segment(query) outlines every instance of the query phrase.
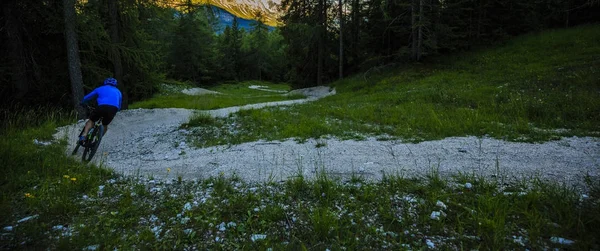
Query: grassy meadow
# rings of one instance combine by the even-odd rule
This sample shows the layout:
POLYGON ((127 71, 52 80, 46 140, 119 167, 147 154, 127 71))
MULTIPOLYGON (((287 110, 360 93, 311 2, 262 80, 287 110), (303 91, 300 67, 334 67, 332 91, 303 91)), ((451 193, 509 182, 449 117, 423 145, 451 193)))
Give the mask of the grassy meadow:
POLYGON ((550 140, 563 136, 600 136, 600 49, 600 26, 596 25, 526 35, 509 41, 499 47, 452 55, 415 65, 377 69, 333 83, 338 94, 313 103, 287 107, 275 107, 258 110, 242 111, 226 119, 207 124, 190 121, 189 125, 197 125, 196 145, 203 146, 261 139, 278 140, 289 138, 305 139, 333 136, 348 139, 358 139, 370 136, 386 139, 394 138, 412 142, 439 139, 454 136, 487 136, 514 141, 536 142, 550 140))
MULTIPOLYGON (((122 176, 100 166, 86 165, 65 155, 65 140, 49 144, 56 127, 75 122, 71 113, 41 107, 36 110, 15 110, 1 114, 0 147, 0 250, 197 250, 352 250, 375 249, 408 250, 439 249, 443 250, 566 249, 583 250, 600 249, 600 182, 597 177, 588 177, 584 188, 545 182, 532 178, 511 184, 466 174, 442 177, 433 167, 426 176, 414 178, 393 175, 376 182, 365 181, 359 176, 340 181, 323 173, 310 180, 298 175, 282 182, 248 183, 231 173, 196 181, 160 180, 161 172, 154 177, 122 176)), ((465 135, 488 136, 518 141, 543 141, 562 136, 600 136, 600 25, 532 34, 514 39, 498 47, 449 56, 411 66, 390 66, 354 76, 335 83, 338 94, 312 103, 287 107, 243 111, 223 119, 215 119, 199 114, 184 126, 198 135, 190 139, 200 146, 230 144, 265 139, 337 137, 358 139, 370 136, 418 141, 465 135)), ((287 97, 246 88, 255 82, 214 87, 221 95, 189 96, 165 93, 131 107, 178 107, 204 110, 266 101, 260 99, 264 94, 275 100, 287 97), (204 103, 198 99, 214 99, 204 103)), ((289 90, 288 85, 273 85, 270 89, 289 90)))
MULTIPOLYGON (((150 99, 134 103, 130 105, 129 109, 142 108, 182 108, 202 110, 210 110, 234 106, 259 103, 299 99, 304 98, 302 95, 283 95, 280 93, 257 90, 249 88, 251 86, 263 86, 271 90, 284 92, 290 90, 289 85, 283 84, 279 84, 257 81, 248 81, 241 83, 222 84, 218 86, 207 88, 212 91, 219 92, 219 94, 189 95, 181 93, 181 90, 187 89, 184 85, 170 90, 161 90, 161 92, 150 99)), ((189 88, 193 87, 187 86, 189 88)))

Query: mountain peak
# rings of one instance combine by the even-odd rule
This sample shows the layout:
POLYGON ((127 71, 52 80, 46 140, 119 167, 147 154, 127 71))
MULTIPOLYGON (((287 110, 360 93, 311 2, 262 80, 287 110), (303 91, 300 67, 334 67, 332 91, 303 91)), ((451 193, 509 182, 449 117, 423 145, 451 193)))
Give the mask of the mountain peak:
MULTIPOLYGON (((240 18, 255 20, 257 17, 257 13, 261 13, 262 17, 264 23, 270 26, 279 26, 278 19, 280 14, 279 10, 280 0, 192 0, 192 3, 197 4, 209 4, 220 8, 240 18)), ((175 0, 172 2, 182 3, 186 2, 186 0, 175 0)))

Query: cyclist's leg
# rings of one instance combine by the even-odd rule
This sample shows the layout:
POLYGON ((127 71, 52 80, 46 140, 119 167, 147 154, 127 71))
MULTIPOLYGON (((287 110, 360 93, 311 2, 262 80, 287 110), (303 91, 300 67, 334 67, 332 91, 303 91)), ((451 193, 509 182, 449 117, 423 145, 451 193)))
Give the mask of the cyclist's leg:
POLYGON ((93 110, 89 117, 89 118, 85 125, 84 130, 80 136, 84 136, 88 134, 90 129, 93 127, 95 122, 100 118, 102 113, 99 109, 94 109, 96 110, 93 110))
POLYGON ((107 107, 103 107, 103 118, 102 123, 104 127, 104 133, 105 135, 108 130, 108 126, 112 121, 114 117, 118 111, 118 108, 113 106, 105 106, 107 107))
POLYGON ((93 127, 94 123, 94 122, 91 118, 89 119, 88 119, 86 123, 83 131, 81 135, 79 136, 83 136, 88 134, 89 130, 93 127))
POLYGON ((84 129, 82 133, 79 137, 79 143, 83 145, 83 143, 85 140, 86 136, 94 125, 95 122, 99 120, 102 115, 102 112, 97 108, 92 111, 92 112, 89 116, 89 117, 85 125, 84 129))

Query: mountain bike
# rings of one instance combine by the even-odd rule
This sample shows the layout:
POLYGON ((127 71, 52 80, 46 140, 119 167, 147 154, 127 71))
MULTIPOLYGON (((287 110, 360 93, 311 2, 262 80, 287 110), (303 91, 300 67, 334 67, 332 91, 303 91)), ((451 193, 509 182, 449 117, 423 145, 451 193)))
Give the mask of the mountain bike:
MULTIPOLYGON (((80 144, 79 139, 77 139, 76 146, 72 153, 73 156, 77 153, 80 146, 83 146, 84 148, 82 159, 85 162, 89 162, 93 157, 97 151, 100 143, 104 134, 104 126, 102 123, 102 117, 95 122, 93 127, 91 128, 86 136, 83 144, 80 144)), ((86 106, 86 107, 90 114, 94 109, 94 108, 90 106, 86 106)), ((79 135, 81 135, 85 128, 85 124, 84 127, 79 135)))

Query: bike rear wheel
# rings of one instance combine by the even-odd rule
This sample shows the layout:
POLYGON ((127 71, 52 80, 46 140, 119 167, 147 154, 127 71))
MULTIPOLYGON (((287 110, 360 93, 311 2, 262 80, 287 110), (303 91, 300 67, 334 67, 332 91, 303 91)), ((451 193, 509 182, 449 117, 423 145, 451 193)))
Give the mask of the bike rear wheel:
POLYGON ((97 129, 93 130, 91 137, 92 142, 90 142, 90 145, 85 147, 82 157, 82 161, 89 162, 94 156, 95 155, 100 144, 104 133, 104 126, 100 124, 97 129))

